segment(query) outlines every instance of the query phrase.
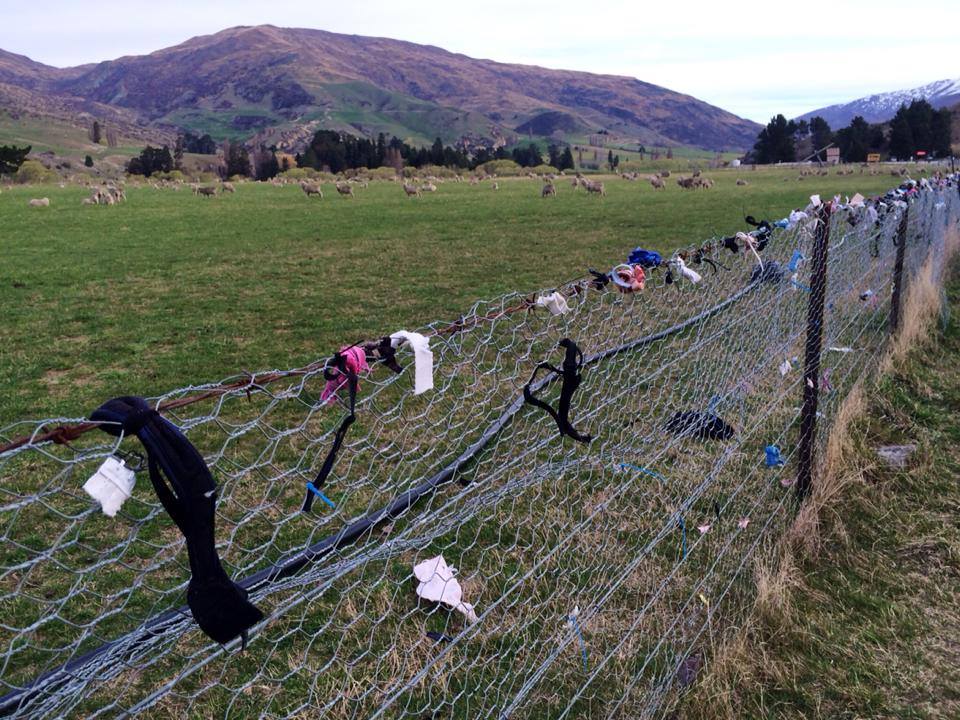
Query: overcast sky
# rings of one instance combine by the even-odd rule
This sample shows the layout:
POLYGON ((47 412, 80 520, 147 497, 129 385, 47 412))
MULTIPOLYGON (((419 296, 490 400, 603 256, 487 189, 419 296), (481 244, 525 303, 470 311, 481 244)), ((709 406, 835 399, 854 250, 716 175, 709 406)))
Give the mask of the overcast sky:
POLYGON ((516 0, 484 0, 462 3, 451 0, 315 0, 308 2, 289 0, 128 0, 118 3, 65 0, 0 0, 0 48, 55 66, 67 66, 149 52, 234 25, 272 24, 285 27, 309 27, 344 33, 392 37, 500 61, 633 76, 696 97, 762 123, 779 111, 791 117, 815 108, 877 92, 909 88, 940 79, 960 77, 960 0, 887 0, 786 3, 777 0, 732 2, 613 0, 524 2, 516 0))

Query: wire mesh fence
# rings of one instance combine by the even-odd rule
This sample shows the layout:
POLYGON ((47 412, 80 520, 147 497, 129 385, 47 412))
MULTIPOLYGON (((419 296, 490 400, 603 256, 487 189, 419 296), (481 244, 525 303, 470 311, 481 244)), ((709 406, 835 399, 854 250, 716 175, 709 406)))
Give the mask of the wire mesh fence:
POLYGON ((322 360, 300 369, 248 374, 150 399, 199 449, 217 481, 216 548, 229 574, 266 617, 251 629, 249 642, 220 645, 201 633, 184 601, 191 574, 183 538, 144 477, 114 518, 106 517, 81 488, 106 458, 139 450, 136 438, 113 439, 83 418, 17 423, 0 430, 0 713, 20 717, 167 715, 295 717, 655 717, 704 664, 717 633, 751 603, 750 580, 756 557, 779 538, 793 517, 814 237, 826 217, 828 248, 815 446, 822 450, 837 410, 852 387, 874 368, 886 345, 898 246, 902 241, 904 285, 932 266, 938 274, 960 221, 960 198, 955 177, 863 204, 836 204, 831 215, 814 206, 782 223, 760 244, 754 235, 715 241, 687 249, 659 269, 647 271, 643 291, 625 292, 599 274, 558 286, 566 311, 555 315, 521 292, 477 304, 459 319, 422 328, 433 353, 433 389, 415 395, 413 355, 399 349, 400 374, 375 361, 361 377, 353 412, 343 391, 332 404, 324 398, 332 361, 322 360), (592 439, 582 443, 559 433, 556 418, 523 398, 533 370, 542 362, 560 363, 566 338, 583 352, 576 391, 550 371, 529 388, 554 407, 568 395, 571 425, 592 439), (473 611, 419 597, 413 567, 441 555, 473 611), (348 416, 353 415, 322 491, 327 500, 304 512, 304 497, 348 416))

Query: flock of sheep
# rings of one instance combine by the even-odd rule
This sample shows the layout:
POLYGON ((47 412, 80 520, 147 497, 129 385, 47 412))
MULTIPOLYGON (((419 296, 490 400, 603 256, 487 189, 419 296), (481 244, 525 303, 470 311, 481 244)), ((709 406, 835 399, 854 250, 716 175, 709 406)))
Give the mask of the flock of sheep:
MULTIPOLYGON (((424 193, 436 193, 443 182, 468 182, 473 185, 489 182, 491 189, 498 191, 500 187, 496 174, 477 174, 465 178, 458 174, 446 179, 430 175, 420 178, 393 177, 388 180, 400 184, 407 198, 421 198, 424 193)), ((171 180, 161 180, 148 183, 155 189, 168 189, 179 190, 183 187, 191 187, 195 196, 208 198, 223 194, 237 192, 234 183, 227 181, 211 184, 189 183, 171 180)), ((115 205, 127 200, 122 180, 117 183, 112 181, 102 186, 92 186, 92 194, 81 201, 85 205, 115 205)), ((322 181, 318 179, 303 179, 298 181, 279 177, 268 181, 277 187, 297 183, 307 198, 323 198, 322 181)), ((588 195, 605 197, 606 189, 603 181, 592 179, 578 172, 570 179, 573 190, 584 189, 588 195)), ((368 180, 360 176, 333 180, 333 184, 338 194, 345 199, 355 199, 355 188, 368 188, 368 180)), ((540 198, 557 197, 557 181, 564 178, 565 172, 540 175, 530 172, 528 178, 541 181, 540 198)), ((696 170, 689 177, 679 176, 675 181, 680 188, 689 190, 713 188, 714 181, 702 175, 701 170, 696 170)), ((666 190, 666 180, 671 177, 670 171, 664 170, 645 177, 655 191, 666 190)), ((810 176, 825 176, 831 174, 826 169, 804 168, 797 177, 798 181, 810 176)), ((51 204, 48 197, 29 199, 30 207, 47 207, 51 204)), ((638 172, 622 172, 618 177, 631 182, 644 179, 638 172)), ((854 168, 839 167, 834 173, 839 176, 855 174, 854 168)), ((890 169, 890 175, 897 177, 907 176, 906 168, 890 169)), ((736 186, 750 185, 746 180, 737 178, 736 186)), ((870 175, 878 175, 882 171, 871 167, 868 171, 870 175)), ((861 166, 860 173, 864 173, 868 166, 861 166)))
POLYGON ((111 205, 118 204, 126 200, 126 193, 124 188, 111 184, 101 187, 96 187, 90 196, 82 200, 82 204, 87 205, 111 205))
MULTIPOLYGON (((187 183, 167 180, 149 183, 155 189, 169 189, 178 190, 188 185, 195 196, 210 198, 223 194, 237 192, 234 183, 227 181, 214 184, 187 183)), ((416 179, 395 178, 393 182, 400 182, 403 191, 408 198, 420 198, 425 193, 438 193, 438 185, 447 181, 464 182, 462 175, 455 175, 447 180, 433 176, 416 179)), ((86 205, 115 205, 127 199, 123 186, 110 183, 102 187, 94 187, 92 194, 81 202, 86 205)), ((604 181, 594 180, 578 172, 571 179, 572 189, 577 190, 583 188, 588 195, 607 196, 604 181)), ((549 173, 543 176, 528 172, 528 178, 542 180, 540 196, 544 198, 557 196, 557 182, 564 174, 549 173)), ((367 188, 369 182, 359 177, 333 181, 336 191, 343 198, 355 198, 354 187, 367 188)), ((696 171, 691 178, 680 177, 677 181, 680 186, 687 189, 712 187, 713 182, 696 171)), ((307 198, 323 199, 322 181, 303 179, 297 183, 307 198)), ((489 181, 491 189, 498 190, 500 186, 495 174, 470 176, 467 181, 473 186, 489 181)), ((668 170, 648 177, 653 189, 665 189, 663 178, 671 176, 668 170)), ((30 199, 29 204, 34 207, 47 207, 50 203, 48 198, 30 199)), ((622 173, 621 178, 633 181, 640 179, 639 173, 622 173)), ((276 178, 269 183, 279 186, 293 184, 288 180, 276 178)), ((737 185, 746 184, 743 180, 737 180, 737 185)))

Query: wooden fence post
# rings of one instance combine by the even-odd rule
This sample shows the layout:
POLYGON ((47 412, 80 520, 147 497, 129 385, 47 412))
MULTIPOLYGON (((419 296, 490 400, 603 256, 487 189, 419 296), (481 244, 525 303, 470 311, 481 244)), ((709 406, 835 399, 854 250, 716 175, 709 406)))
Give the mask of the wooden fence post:
POLYGON ((894 269, 893 287, 889 320, 889 332, 892 334, 896 332, 899 326, 901 309, 901 301, 903 285, 903 274, 909 207, 904 209, 897 233, 897 251, 894 269))
POLYGON ((825 299, 827 283, 827 265, 831 218, 833 207, 832 202, 826 202, 818 210, 812 261, 806 333, 803 384, 803 399, 798 454, 798 470, 796 490, 799 499, 804 499, 810 491, 817 418, 825 299))

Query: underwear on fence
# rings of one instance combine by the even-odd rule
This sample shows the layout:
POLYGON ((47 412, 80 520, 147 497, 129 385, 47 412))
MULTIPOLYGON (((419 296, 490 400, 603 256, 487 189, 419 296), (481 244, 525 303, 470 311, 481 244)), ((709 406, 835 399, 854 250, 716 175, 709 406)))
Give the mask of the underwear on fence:
POLYGON ((630 254, 627 262, 631 265, 639 265, 645 268, 651 268, 656 267, 662 264, 662 258, 660 254, 656 252, 643 249, 638 247, 633 250, 630 254))
POLYGON ((613 280, 614 284, 623 292, 627 293, 640 291, 644 290, 646 277, 643 267, 639 264, 635 265, 622 264, 615 267, 610 276, 613 280))
POLYGON ((239 636, 245 648, 249 628, 264 618, 262 612, 248 600, 248 591, 231 581, 223 568, 215 547, 215 521, 216 487, 209 469, 200 454, 179 429, 148 405, 144 399, 137 397, 121 397, 109 401, 92 413, 91 421, 108 423, 99 428, 113 436, 136 435, 146 449, 150 479, 158 498, 185 538, 191 571, 187 594, 187 600, 193 616, 202 631, 217 643, 224 644, 239 636))
POLYGON ((365 350, 359 346, 355 345, 343 348, 334 355, 334 367, 325 369, 324 376, 327 381, 320 398, 321 403, 332 403, 339 389, 348 382, 348 378, 352 376, 358 379, 359 374, 369 369, 367 362, 365 350))
MULTIPOLYGON (((337 456, 348 430, 356 419, 355 412, 356 397, 359 385, 359 370, 367 368, 365 356, 362 349, 353 346, 335 354, 331 361, 332 367, 328 366, 324 371, 324 376, 327 380, 327 387, 324 391, 325 396, 332 383, 339 383, 334 386, 334 391, 344 384, 348 385, 348 414, 342 421, 335 434, 333 443, 313 483, 308 483, 302 510, 307 513, 311 510, 314 498, 318 496, 331 504, 321 492, 336 461, 337 456)), ((321 402, 327 401, 324 396, 321 396, 321 402)), ((332 398, 332 393, 326 397, 332 398)))
POLYGON ((776 284, 782 281, 784 274, 779 264, 775 261, 770 261, 765 266, 755 265, 751 274, 750 283, 758 281, 772 284, 776 284))
POLYGON ((702 440, 710 439, 719 440, 725 440, 730 438, 735 434, 735 430, 718 416, 712 413, 692 411, 676 412, 665 426, 667 430, 679 435, 690 435, 702 440))
POLYGON ((593 436, 579 433, 568 420, 571 400, 582 379, 581 370, 583 363, 583 354, 573 340, 564 337, 558 345, 566 350, 561 370, 546 362, 538 364, 528 382, 523 389, 524 401, 547 411, 557 424, 561 437, 565 435, 580 443, 589 443, 593 436), (544 369, 548 370, 563 379, 558 410, 534 396, 532 386, 539 371, 544 369))

